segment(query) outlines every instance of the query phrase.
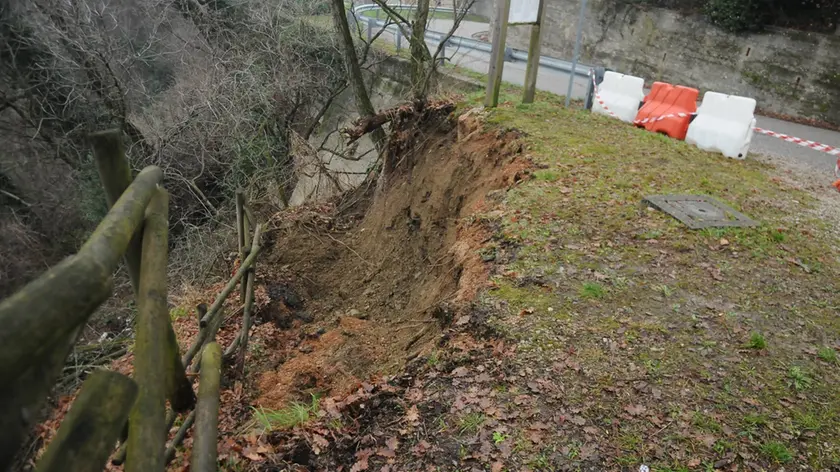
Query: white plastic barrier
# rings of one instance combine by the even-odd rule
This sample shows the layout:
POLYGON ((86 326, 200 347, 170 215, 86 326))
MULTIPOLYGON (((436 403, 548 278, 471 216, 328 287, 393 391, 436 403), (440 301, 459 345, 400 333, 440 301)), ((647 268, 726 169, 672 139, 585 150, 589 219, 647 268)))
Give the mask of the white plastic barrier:
POLYGON ((698 108, 696 117, 689 126, 685 141, 707 151, 719 152, 728 157, 738 159, 745 159, 749 149, 756 122, 754 115, 757 100, 749 98, 712 92, 705 92, 701 106, 698 108))
POLYGON ((607 71, 602 82, 598 86, 597 91, 598 97, 604 102, 603 106, 597 99, 593 101, 592 112, 611 115, 610 110, 617 117, 623 121, 632 123, 636 116, 641 102, 644 97, 644 80, 638 77, 607 71), (605 105, 608 110, 603 109, 605 105))

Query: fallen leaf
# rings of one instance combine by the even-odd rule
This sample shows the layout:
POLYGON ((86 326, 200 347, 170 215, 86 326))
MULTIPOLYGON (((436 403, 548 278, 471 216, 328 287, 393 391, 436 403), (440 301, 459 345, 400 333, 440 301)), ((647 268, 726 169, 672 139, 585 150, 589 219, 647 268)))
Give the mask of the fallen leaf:
POLYGON ((574 416, 567 419, 574 424, 578 426, 582 426, 586 424, 586 419, 580 416, 574 416))
POLYGON ((395 437, 389 437, 385 442, 387 448, 392 451, 396 451, 399 445, 399 440, 395 437))
POLYGON ((467 368, 462 366, 455 369, 451 372, 451 375, 455 377, 462 377, 466 376, 470 373, 469 372, 467 368))
POLYGON ((706 447, 710 447, 710 448, 714 445, 717 440, 717 439, 714 435, 706 434, 707 435, 702 435, 697 437, 698 440, 703 443, 706 447))
POLYGON ((359 472, 365 470, 367 470, 369 466, 368 459, 374 452, 370 449, 362 449, 364 450, 357 451, 355 455, 358 461, 351 466, 350 472, 359 472))
POLYGON ((623 408, 628 413, 633 416, 637 416, 644 413, 646 411, 646 407, 642 405, 629 405, 623 408))
POLYGON ((256 462, 265 460, 266 459, 253 448, 248 447, 243 450, 241 454, 248 459, 252 461, 256 461, 256 462))
POLYGON ((494 462, 491 466, 491 472, 500 472, 504 469, 504 464, 500 462, 494 462))
POLYGON ((419 422, 420 415, 416 405, 412 405, 406 412, 406 420, 410 423, 415 424, 419 422))
POLYGON ((730 244, 729 240, 725 239, 726 238, 721 238, 719 243, 720 243, 721 246, 727 246, 730 244))
POLYGON ((412 450, 416 456, 419 456, 424 454, 431 448, 431 444, 429 443, 425 440, 421 440, 412 450))
POLYGON ((312 434, 312 449, 315 454, 319 455, 321 451, 329 446, 329 441, 322 436, 317 434, 312 434))
POLYGON ((462 326, 468 324, 471 318, 469 315, 468 315, 460 317, 455 324, 458 326, 462 326))

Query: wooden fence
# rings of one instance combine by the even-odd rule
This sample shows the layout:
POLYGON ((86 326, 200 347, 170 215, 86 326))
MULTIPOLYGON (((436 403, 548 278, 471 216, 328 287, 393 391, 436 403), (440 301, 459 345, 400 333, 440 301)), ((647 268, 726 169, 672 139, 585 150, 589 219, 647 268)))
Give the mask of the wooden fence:
POLYGON ((81 249, 0 303, 0 472, 9 468, 21 443, 38 417, 83 327, 99 306, 113 293, 113 273, 124 258, 135 293, 138 311, 136 318, 133 379, 114 372, 98 370, 89 375, 54 438, 37 464, 37 471, 102 471, 110 455, 129 472, 163 471, 191 426, 195 423, 191 471, 217 471, 217 437, 220 379, 223 354, 214 338, 224 319, 224 302, 237 285, 241 286, 242 328, 223 356, 236 360, 236 367, 243 368, 254 301, 254 263, 261 250, 260 229, 240 190, 236 195, 237 221, 241 267, 208 309, 200 306, 200 331, 182 358, 167 308, 168 220, 168 194, 161 186, 163 174, 159 167, 146 167, 133 180, 119 131, 110 130, 91 135, 94 156, 110 210, 81 249), (180 428, 167 448, 166 439, 179 414, 184 415, 180 428), (192 375, 201 372, 197 400, 186 367, 192 375))

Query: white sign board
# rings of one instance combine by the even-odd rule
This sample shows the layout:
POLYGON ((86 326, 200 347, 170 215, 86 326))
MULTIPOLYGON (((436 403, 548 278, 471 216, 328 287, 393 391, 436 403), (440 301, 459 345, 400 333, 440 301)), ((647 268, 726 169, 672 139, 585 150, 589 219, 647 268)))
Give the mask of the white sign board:
POLYGON ((534 24, 538 22, 538 12, 540 0, 512 0, 511 2, 509 14, 509 24, 534 24))

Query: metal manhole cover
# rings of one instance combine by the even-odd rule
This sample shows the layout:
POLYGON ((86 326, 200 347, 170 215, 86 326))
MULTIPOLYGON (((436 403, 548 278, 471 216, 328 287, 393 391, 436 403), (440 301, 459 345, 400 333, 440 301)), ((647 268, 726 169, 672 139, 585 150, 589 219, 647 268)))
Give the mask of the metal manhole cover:
POLYGON ((711 227, 749 227, 758 225, 755 221, 745 215, 710 197, 698 195, 657 195, 646 197, 643 202, 674 217, 692 229, 699 229, 711 227))

